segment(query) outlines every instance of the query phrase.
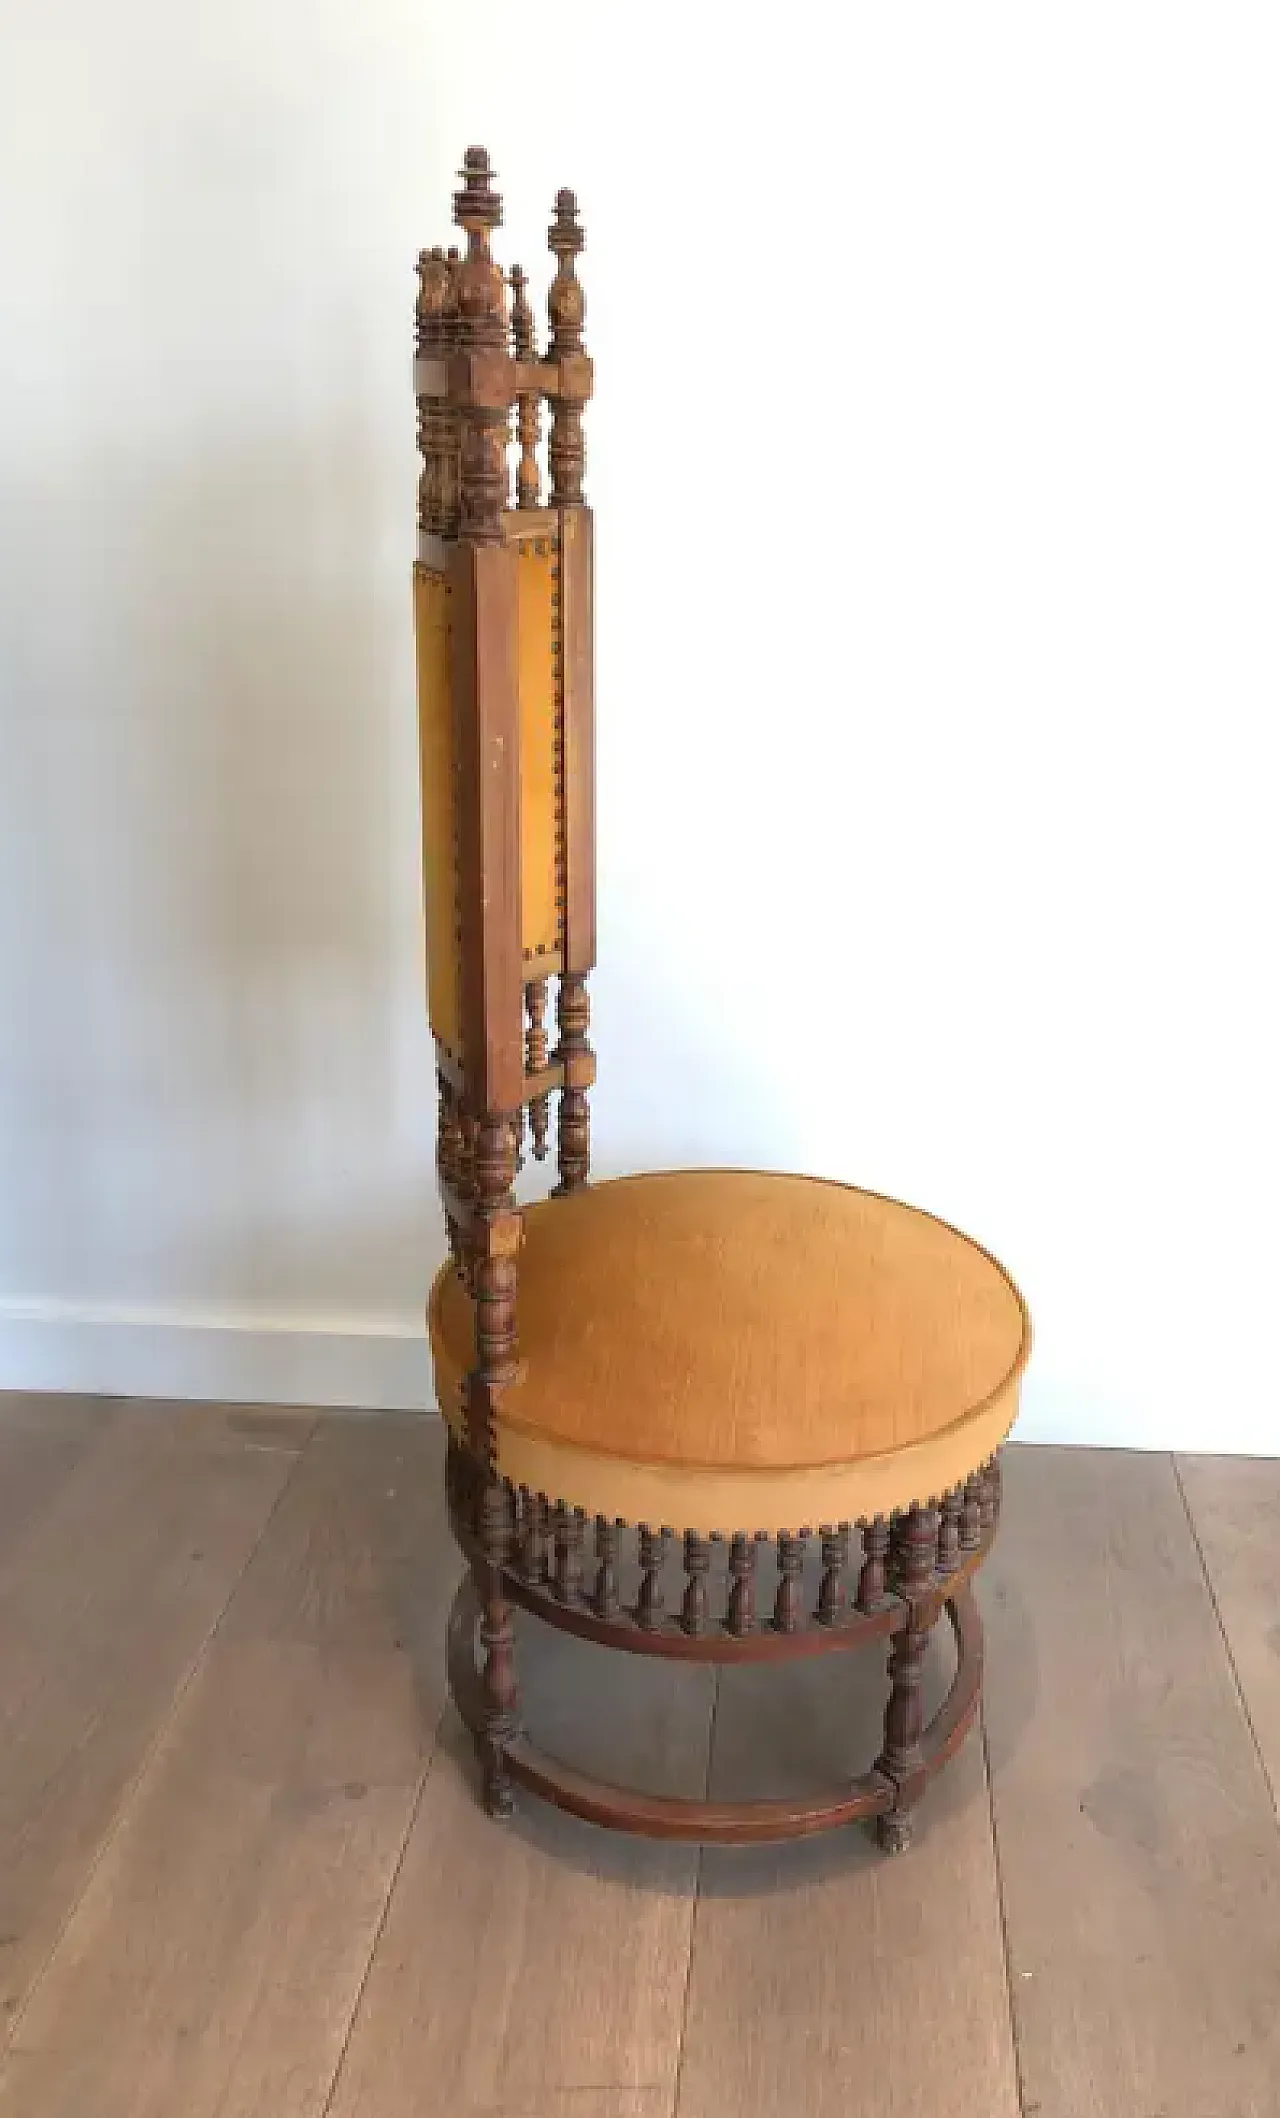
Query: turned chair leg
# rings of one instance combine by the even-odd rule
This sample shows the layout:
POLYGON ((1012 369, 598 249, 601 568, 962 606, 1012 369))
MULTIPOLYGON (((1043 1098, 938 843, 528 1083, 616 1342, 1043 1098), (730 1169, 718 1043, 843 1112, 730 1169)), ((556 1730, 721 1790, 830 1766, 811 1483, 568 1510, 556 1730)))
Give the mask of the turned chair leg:
POLYGON ((890 1542, 890 1565, 894 1588, 907 1599, 910 1614, 907 1624, 893 1636, 889 1657, 890 1697, 886 1711, 883 1748, 875 1768, 894 1783, 895 1805, 877 1819, 877 1838, 882 1849, 890 1853, 904 1852, 911 1842, 914 1826, 913 1809, 919 1794, 918 1772, 922 1762, 921 1737, 923 1725, 923 1667, 933 1615, 925 1625, 915 1623, 916 1603, 931 1584, 938 1539, 938 1512, 931 1508, 915 1508, 893 1523, 890 1542))
POLYGON ((480 1557, 473 1570, 481 1605, 480 1639, 483 1652, 483 1724, 475 1740, 482 1771, 484 1807, 492 1817, 508 1817, 514 1810, 514 1798, 506 1761, 506 1748, 518 1727, 518 1701, 511 1608, 504 1592, 503 1568, 510 1558, 513 1539, 511 1494, 501 1480, 491 1478, 484 1489, 480 1513, 480 1557))

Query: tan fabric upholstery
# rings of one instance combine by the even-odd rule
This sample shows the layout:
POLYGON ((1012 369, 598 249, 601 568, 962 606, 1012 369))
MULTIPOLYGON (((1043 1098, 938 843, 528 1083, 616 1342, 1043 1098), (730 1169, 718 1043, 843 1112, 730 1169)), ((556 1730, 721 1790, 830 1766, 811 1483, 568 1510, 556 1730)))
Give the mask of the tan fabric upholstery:
MULTIPOLYGON (((975 1244, 930 1216, 865 1191, 805 1178, 734 1171, 690 1171, 616 1180, 529 1209, 520 1264, 520 1378, 503 1394, 499 1464, 506 1476, 594 1512, 703 1532, 787 1528, 886 1513, 950 1489, 993 1454, 1015 1417, 1019 1379, 1029 1351, 1029 1323, 1020 1295, 1000 1266, 975 1244)), ((460 1422, 462 1379, 475 1358, 472 1304, 450 1266, 437 1278, 428 1312, 439 1393, 447 1418, 460 1422)))

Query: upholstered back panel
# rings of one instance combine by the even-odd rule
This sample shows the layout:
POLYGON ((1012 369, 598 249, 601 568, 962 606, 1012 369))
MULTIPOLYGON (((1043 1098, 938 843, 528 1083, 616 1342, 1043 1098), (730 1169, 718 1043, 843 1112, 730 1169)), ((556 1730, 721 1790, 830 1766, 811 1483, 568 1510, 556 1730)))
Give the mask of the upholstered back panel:
MULTIPOLYGON (((518 755, 498 767, 516 772, 519 780, 521 935, 525 983, 559 972, 563 963, 565 882, 563 798, 564 764, 559 521, 548 511, 532 523, 529 517, 511 514, 505 525, 516 568, 519 693, 518 755)), ((419 563, 414 570, 414 615, 417 661, 429 1014, 434 1037, 458 1064, 463 1061, 462 954, 463 943, 458 858, 461 839, 458 801, 463 797, 458 767, 451 625, 451 588, 447 573, 419 563)))

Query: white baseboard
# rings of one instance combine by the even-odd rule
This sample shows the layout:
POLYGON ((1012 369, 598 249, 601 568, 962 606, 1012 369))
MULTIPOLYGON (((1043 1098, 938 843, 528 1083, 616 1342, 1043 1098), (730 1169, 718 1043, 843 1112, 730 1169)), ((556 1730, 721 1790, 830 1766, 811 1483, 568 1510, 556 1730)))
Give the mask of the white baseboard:
POLYGON ((80 1308, 58 1302, 0 1300, 0 1389, 418 1411, 435 1403, 424 1323, 416 1327, 322 1319, 282 1320, 172 1311, 153 1313, 80 1308))

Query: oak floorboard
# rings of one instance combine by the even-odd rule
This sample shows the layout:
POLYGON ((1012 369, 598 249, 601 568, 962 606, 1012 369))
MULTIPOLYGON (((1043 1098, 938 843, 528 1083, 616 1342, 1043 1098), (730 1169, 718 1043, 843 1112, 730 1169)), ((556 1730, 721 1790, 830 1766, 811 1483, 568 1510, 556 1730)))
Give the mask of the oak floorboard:
POLYGON ((1280 1809, 1280 1461, 1227 1457, 1179 1457, 1179 1475, 1247 1711, 1276 1805, 1280 1809))
MULTIPOLYGON (((825 2118, 872 2110, 881 2118, 1019 2118, 989 1808, 977 1733, 921 1802, 916 1843, 903 1857, 887 1858, 862 1826, 807 1841, 746 1850, 707 1849, 696 1917, 677 2118, 772 2118, 784 2110, 825 2118)), ((887 1687, 884 1652, 872 1648, 835 1658, 725 1672, 715 1722, 712 1788, 719 1795, 786 1794, 866 1770, 879 1746, 887 1687)), ((926 1711, 943 1695, 955 1663, 945 1626, 930 1644, 926 1711)))
POLYGON ((1280 1839, 1264 1775, 1241 1707, 1170 1457, 1084 1450, 1015 1447, 1007 1453, 1002 1529, 990 1566, 987 1720, 994 1809, 1026 2112, 1041 2118, 1275 2118, 1280 2068, 1280 1839))
MULTIPOLYGON (((669 2118, 674 2092, 697 1856, 697 1849, 605 1833, 524 1796, 513 1821, 497 1824, 480 1810, 469 1743, 451 1711, 426 1787, 331 2106, 330 2118, 595 2118, 669 2118)), ((528 1725, 539 1743, 589 1769, 659 1791, 704 1791, 713 1673, 600 1650, 529 1622, 518 1626, 517 1645, 528 1725)))
POLYGON ((0 1565, 0 2012, 13 2019, 86 1882, 88 1875, 270 1516, 295 1460, 291 1454, 250 1449, 241 1442, 194 1440, 186 1416, 120 1404, 100 1437, 81 1452, 24 1533, 11 1538, 0 1565))

